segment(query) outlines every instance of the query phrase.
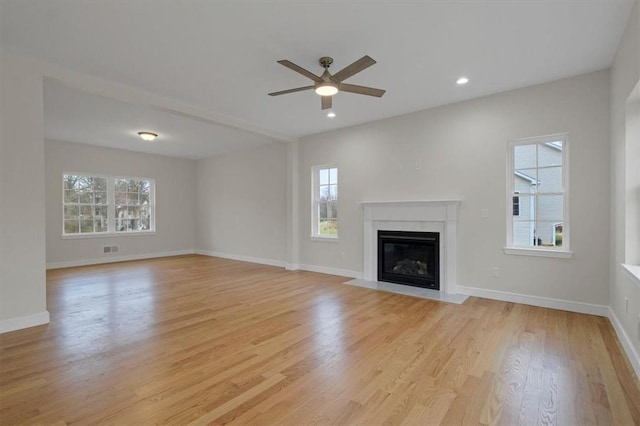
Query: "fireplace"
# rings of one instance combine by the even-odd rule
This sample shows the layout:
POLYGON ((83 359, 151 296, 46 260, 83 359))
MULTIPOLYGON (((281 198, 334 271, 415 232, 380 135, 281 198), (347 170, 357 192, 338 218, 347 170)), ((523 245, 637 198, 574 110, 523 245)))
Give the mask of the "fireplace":
POLYGON ((440 290, 439 269, 440 262, 439 255, 439 232, 413 232, 378 230, 378 281, 404 284, 436 290, 440 290))
POLYGON ((456 284, 457 280, 457 229, 459 200, 440 200, 436 201, 382 201, 362 202, 363 212, 363 280, 367 282, 378 282, 378 231, 430 232, 439 233, 439 246, 438 281, 440 292, 450 295, 457 294, 456 284))

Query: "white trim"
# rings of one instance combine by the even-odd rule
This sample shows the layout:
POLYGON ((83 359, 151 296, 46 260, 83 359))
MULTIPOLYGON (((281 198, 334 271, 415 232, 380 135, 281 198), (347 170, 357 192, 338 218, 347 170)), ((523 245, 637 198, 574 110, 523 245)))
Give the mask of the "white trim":
POLYGON ((636 284, 636 286, 640 287, 640 265, 621 264, 622 268, 630 279, 636 284))
POLYGON ((154 235, 158 234, 154 231, 121 231, 117 232, 90 233, 78 234, 64 234, 60 235, 60 239, 76 239, 99 238, 106 238, 126 236, 133 236, 154 235))
POLYGON ((296 263, 297 264, 291 263, 286 263, 284 267, 285 267, 286 270, 295 271, 300 270, 300 265, 296 263))
POLYGON ((333 237, 329 236, 317 236, 311 235, 309 239, 313 241, 326 242, 331 242, 335 243, 339 242, 339 238, 336 236, 333 237))
POLYGON ((335 268, 314 265, 310 265, 300 264, 299 269, 301 270, 339 276, 361 279, 363 278, 363 274, 361 271, 357 271, 335 268))
POLYGON ((193 254, 197 252, 192 249, 190 250, 185 250, 162 252, 148 253, 131 255, 115 256, 104 257, 58 262, 46 263, 46 270, 80 266, 85 266, 99 264, 111 263, 127 261, 148 259, 193 254))
POLYGON ((280 267, 285 267, 286 263, 283 261, 271 259, 262 258, 226 253, 213 251, 201 250, 194 250, 195 254, 203 255, 212 257, 216 257, 247 262, 266 265, 280 267))
POLYGON ((377 231, 382 230, 426 232, 438 232, 440 236, 440 291, 450 294, 456 294, 457 272, 457 223, 459 200, 412 200, 414 201, 361 202, 363 209, 363 279, 369 281, 376 281, 378 277, 377 231))
POLYGON ((512 247, 504 247, 503 249, 505 254, 514 255, 534 256, 539 257, 562 258, 573 258, 573 253, 572 251, 553 249, 532 248, 512 247))
MULTIPOLYGON (((526 255, 548 257, 562 257, 566 258, 571 257, 573 253, 570 250, 570 230, 571 226, 569 214, 570 210, 569 199, 569 178, 570 174, 569 143, 569 137, 567 132, 513 140, 507 142, 506 192, 507 196, 506 215, 506 241, 505 254, 511 254, 526 255), (513 218, 512 199, 514 195, 514 177, 515 173, 514 166, 514 147, 522 145, 545 144, 561 140, 563 143, 561 151, 562 157, 562 193, 543 193, 539 195, 562 195, 563 203, 563 244, 561 252, 565 254, 555 255, 547 255, 540 252, 538 247, 534 247, 535 252, 528 252, 521 249, 527 250, 531 248, 527 246, 514 246, 513 241, 513 218), (521 250, 520 252, 510 252, 516 249, 521 250)), ((533 200, 537 200, 537 193, 532 193, 533 200)), ((536 169, 539 169, 537 162, 538 155, 536 153, 536 169)))
POLYGON ((48 311, 44 311, 42 312, 25 316, 11 318, 5 319, 0 320, 0 334, 23 329, 40 325, 47 324, 50 322, 50 316, 48 311))
POLYGON ((635 372, 637 377, 640 377, 640 356, 636 350, 630 338, 625 331, 622 325, 615 314, 613 310, 609 307, 608 317, 611 322, 624 351, 631 365, 635 372))
POLYGON ((472 296, 535 306, 541 307, 594 315, 608 317, 610 308, 605 305, 599 305, 574 301, 521 294, 492 290, 483 289, 474 287, 458 286, 457 288, 459 293, 465 294, 472 296))

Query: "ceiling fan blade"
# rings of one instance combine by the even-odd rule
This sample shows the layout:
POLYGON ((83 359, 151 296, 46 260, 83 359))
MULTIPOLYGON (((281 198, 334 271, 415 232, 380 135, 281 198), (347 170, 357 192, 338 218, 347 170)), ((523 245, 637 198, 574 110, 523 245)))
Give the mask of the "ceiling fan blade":
POLYGON ((297 88, 291 89, 274 92, 267 94, 270 96, 277 96, 285 94, 297 92, 312 89, 315 87, 312 85, 310 86, 299 87, 297 88))
POLYGON ((322 110, 331 109, 332 107, 332 96, 323 96, 321 97, 322 103, 322 110))
POLYGON ((381 89, 374 88, 356 85, 342 83, 338 86, 340 91, 371 96, 378 97, 382 97, 386 91, 381 89))
POLYGON ((370 57, 366 55, 344 68, 332 76, 333 80, 340 82, 360 72, 376 63, 377 62, 370 57))
POLYGON ((287 60, 281 60, 277 62, 286 67, 301 74, 315 82, 320 83, 323 81, 320 77, 301 67, 287 60))

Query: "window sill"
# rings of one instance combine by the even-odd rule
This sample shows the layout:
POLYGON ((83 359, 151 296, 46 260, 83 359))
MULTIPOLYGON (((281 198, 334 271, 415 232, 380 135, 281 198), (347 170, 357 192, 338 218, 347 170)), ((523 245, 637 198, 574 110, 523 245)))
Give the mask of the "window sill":
POLYGON ((622 264, 621 265, 627 274, 635 283, 639 288, 640 286, 640 265, 622 264))
POLYGON ((145 231, 143 232, 119 232, 101 233, 85 234, 61 235, 61 239, 77 239, 106 238, 128 236, 139 236, 154 235, 157 233, 154 231, 145 231))
POLYGON ((511 255, 518 255, 539 257, 560 258, 573 258, 573 252, 566 250, 558 250, 542 249, 526 248, 508 247, 504 247, 504 253, 511 255))
POLYGON ((339 237, 333 237, 313 236, 313 235, 309 237, 312 241, 329 242, 337 243, 339 241, 338 238, 339 237))

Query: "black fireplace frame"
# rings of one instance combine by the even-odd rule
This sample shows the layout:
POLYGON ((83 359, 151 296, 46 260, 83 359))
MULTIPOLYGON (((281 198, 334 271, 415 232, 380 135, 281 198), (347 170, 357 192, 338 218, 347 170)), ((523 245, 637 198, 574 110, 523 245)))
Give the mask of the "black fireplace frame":
POLYGON ((409 285, 436 290, 440 290, 440 233, 436 232, 415 232, 378 230, 377 246, 378 250, 378 281, 409 285), (384 251, 382 248, 385 242, 390 243, 398 243, 400 244, 409 242, 420 245, 434 246, 435 267, 433 277, 422 277, 399 274, 384 271, 384 251))

